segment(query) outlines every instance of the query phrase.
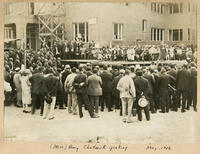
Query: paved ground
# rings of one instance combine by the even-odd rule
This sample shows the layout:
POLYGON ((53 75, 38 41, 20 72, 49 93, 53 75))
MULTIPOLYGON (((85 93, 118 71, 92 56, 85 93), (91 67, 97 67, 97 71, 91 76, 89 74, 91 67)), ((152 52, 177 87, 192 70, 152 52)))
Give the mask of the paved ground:
POLYGON ((84 112, 84 116, 81 120, 78 116, 68 114, 67 110, 60 110, 56 109, 55 112, 56 118, 53 120, 43 120, 41 116, 39 116, 39 111, 37 111, 35 115, 26 114, 22 112, 22 109, 11 106, 12 107, 5 107, 5 122, 4 120, 5 136, 6 140, 21 141, 55 141, 78 142, 97 142, 97 138, 99 138, 98 142, 103 143, 133 143, 137 144, 160 143, 166 144, 173 143, 195 143, 197 139, 197 118, 198 114, 192 110, 185 112, 187 113, 176 112, 172 112, 164 114, 160 113, 152 114, 151 117, 151 121, 146 121, 143 113, 143 121, 141 122, 137 121, 136 117, 133 117, 133 123, 129 124, 122 122, 122 117, 119 116, 119 111, 109 112, 105 111, 100 113, 100 118, 96 119, 91 119, 86 111, 84 112))

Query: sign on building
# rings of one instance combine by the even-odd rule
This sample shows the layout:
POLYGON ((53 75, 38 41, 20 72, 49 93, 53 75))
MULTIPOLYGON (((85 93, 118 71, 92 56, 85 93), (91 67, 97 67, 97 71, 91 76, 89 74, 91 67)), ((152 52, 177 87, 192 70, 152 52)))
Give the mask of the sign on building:
POLYGON ((90 24, 90 25, 98 23, 97 22, 97 18, 90 18, 88 23, 90 24))

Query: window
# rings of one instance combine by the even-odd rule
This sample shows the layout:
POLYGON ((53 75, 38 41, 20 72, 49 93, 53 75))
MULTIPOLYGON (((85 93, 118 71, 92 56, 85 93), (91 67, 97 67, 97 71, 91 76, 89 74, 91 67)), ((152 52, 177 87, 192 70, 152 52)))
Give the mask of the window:
POLYGON ((154 3, 151 3, 151 11, 154 11, 154 3))
POLYGON ((4 38, 7 39, 13 39, 14 38, 13 35, 13 29, 10 27, 5 27, 4 30, 4 38))
POLYGON ((151 28, 151 40, 154 41, 163 41, 164 39, 164 29, 156 28, 151 28))
POLYGON ((190 3, 188 3, 188 12, 190 12, 190 3))
POLYGON ((30 15, 34 15, 34 12, 35 6, 33 2, 28 2, 27 5, 27 14, 30 15))
POLYGON ((154 12, 156 12, 156 3, 154 3, 154 12))
POLYGON ((183 11, 183 7, 182 3, 175 3, 177 4, 171 3, 173 4, 169 4, 169 14, 180 13, 184 12, 183 11))
POLYGON ((142 31, 145 32, 146 32, 147 28, 147 21, 148 20, 144 19, 142 21, 142 31))
POLYGON ((172 41, 172 30, 169 30, 169 41, 172 41))
POLYGON ((123 31, 123 24, 113 24, 113 39, 116 40, 122 40, 122 39, 123 33, 122 35, 123 31))
POLYGON ((161 14, 164 14, 164 5, 162 3, 161 8, 161 14))
POLYGON ((30 14, 33 15, 34 15, 34 3, 31 2, 30 5, 30 14))
POLYGON ((179 8, 178 4, 173 4, 173 13, 179 13, 179 8))
POLYGON ((170 28, 169 33, 169 41, 182 41, 183 39, 183 30, 181 29, 175 29, 171 30, 170 28))
POLYGON ((195 40, 195 30, 193 28, 192 33, 192 40, 195 40))
POLYGON ((160 29, 157 29, 157 40, 160 40, 160 29))
POLYGON ((191 34, 189 27, 188 29, 188 40, 192 39, 191 38, 191 37, 190 34, 191 36, 190 32, 191 34))
POLYGON ((160 13, 160 4, 157 4, 157 12, 160 13))
POLYGON ((179 9, 180 13, 183 13, 183 6, 181 2, 180 4, 180 8, 179 9))
POLYGON ((74 23, 73 25, 73 29, 74 35, 73 36, 75 40, 78 36, 83 42, 88 42, 88 23, 86 22, 82 23, 74 23))
POLYGON ((169 6, 169 13, 172 14, 173 12, 173 5, 171 3, 169 6))
POLYGON ((151 11, 154 12, 161 14, 165 13, 164 12, 164 5, 159 3, 151 3, 151 11))
POLYGON ((173 32, 173 41, 178 41, 179 39, 179 30, 178 29, 174 29, 173 32))

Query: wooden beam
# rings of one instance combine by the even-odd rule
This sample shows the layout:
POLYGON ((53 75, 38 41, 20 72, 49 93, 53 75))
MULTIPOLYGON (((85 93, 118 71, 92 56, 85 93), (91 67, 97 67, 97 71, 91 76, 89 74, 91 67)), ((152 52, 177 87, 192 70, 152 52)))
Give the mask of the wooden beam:
POLYGON ((42 22, 45 27, 46 25, 47 30, 48 29, 51 33, 52 31, 46 23, 39 17, 38 19, 42 22))
POLYGON ((49 36, 53 33, 41 33, 38 35, 43 36, 49 36))
MULTIPOLYGON (((44 25, 40 30, 39 32, 43 32, 42 31, 45 27, 44 25)), ((52 16, 49 16, 46 22, 49 22, 49 19, 52 19, 50 17, 52 16)))
POLYGON ((58 29, 59 26, 63 24, 61 23, 60 23, 52 30, 52 34, 56 29, 58 29))

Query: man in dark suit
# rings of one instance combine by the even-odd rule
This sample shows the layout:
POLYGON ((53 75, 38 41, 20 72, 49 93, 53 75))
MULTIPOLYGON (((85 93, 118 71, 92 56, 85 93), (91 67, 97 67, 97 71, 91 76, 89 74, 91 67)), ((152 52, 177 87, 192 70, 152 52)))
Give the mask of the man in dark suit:
POLYGON ((47 74, 47 75, 42 81, 42 92, 41 92, 44 96, 52 99, 52 101, 48 102, 46 98, 44 102, 44 110, 43 119, 46 119, 49 114, 49 120, 55 119, 54 118, 54 110, 56 102, 57 90, 58 92, 61 88, 62 90, 62 84, 61 86, 59 78, 53 75, 53 73, 49 73, 51 74, 47 74), (48 114, 48 110, 49 108, 49 112, 48 114))
POLYGON ((177 82, 176 86, 179 94, 178 98, 179 98, 178 100, 180 104, 180 98, 182 95, 182 107, 181 112, 185 112, 186 104, 186 102, 189 103, 188 101, 188 97, 190 84, 190 73, 187 69, 187 64, 184 64, 182 68, 183 69, 180 69, 177 73, 176 84, 177 82))
POLYGON ((143 75, 146 80, 147 78, 149 86, 148 87, 148 93, 147 94, 149 99, 150 105, 151 114, 152 113, 156 113, 154 100, 153 95, 154 95, 153 92, 154 89, 153 89, 155 85, 155 80, 153 75, 151 74, 146 73, 148 72, 144 72, 144 75, 143 75))
MULTIPOLYGON (((172 99, 170 96, 169 102, 170 100, 170 106, 172 109, 172 110, 177 112, 178 110, 177 94, 177 92, 175 91, 170 91, 170 95, 171 97, 172 95, 172 99)), ((177 73, 176 66, 173 64, 171 64, 170 66, 170 70, 166 73, 168 74, 176 79, 177 77, 177 73)), ((173 87, 176 87, 176 80, 173 86, 172 84, 173 87)))
POLYGON ((87 82, 88 84, 87 77, 83 72, 83 67, 79 67, 79 72, 75 78, 74 79, 73 85, 75 88, 78 100, 79 115, 81 119, 83 116, 82 110, 82 106, 83 102, 84 104, 87 109, 89 113, 91 118, 96 118, 100 117, 95 114, 94 113, 94 109, 92 105, 89 101, 88 95, 87 82))
POLYGON ((165 68, 163 67, 162 66, 158 80, 158 93, 160 98, 161 104, 161 113, 164 113, 169 112, 169 88, 168 90, 169 85, 173 85, 174 81, 175 83, 175 78, 167 74, 165 68))
POLYGON ((193 107, 195 112, 197 112, 197 70, 194 62, 193 61, 190 65, 191 67, 189 71, 190 71, 190 78, 189 82, 190 80, 189 95, 190 97, 188 98, 190 98, 188 103, 187 106, 187 110, 189 110, 189 109, 192 104, 193 101, 193 107))
POLYGON ((109 112, 112 111, 111 106, 112 89, 112 74, 107 70, 107 66, 105 65, 104 64, 103 69, 104 69, 100 76, 101 76, 102 82, 102 91, 103 95, 102 93, 101 107, 101 111, 104 111, 104 102, 105 102, 109 112))
POLYGON ((141 110, 144 109, 145 115, 148 122, 150 120, 149 105, 149 103, 147 106, 143 107, 139 106, 138 101, 142 96, 143 94, 147 100, 149 100, 148 95, 148 89, 149 83, 148 85, 148 80, 143 77, 143 73, 141 68, 138 68, 136 71, 136 75, 138 75, 134 78, 134 82, 136 91, 136 100, 137 106, 136 104, 137 108, 138 120, 141 121, 142 121, 142 114, 141 110))
POLYGON ((112 96, 113 94, 113 100, 115 105, 115 109, 120 109, 120 115, 122 115, 122 106, 120 98, 120 93, 118 89, 117 91, 117 85, 120 79, 124 76, 125 70, 122 69, 118 72, 120 72, 120 74, 114 78, 113 82, 112 86, 113 84, 112 96))
POLYGON ((43 71, 44 73, 44 67, 40 67, 38 70, 38 73, 35 74, 29 78, 29 80, 31 84, 31 90, 32 104, 32 108, 31 113, 34 114, 35 112, 36 107, 37 103, 38 100, 39 102, 39 104, 41 108, 40 114, 42 115, 43 113, 44 101, 44 97, 42 93, 41 94, 42 86, 42 81, 44 78, 43 71))

